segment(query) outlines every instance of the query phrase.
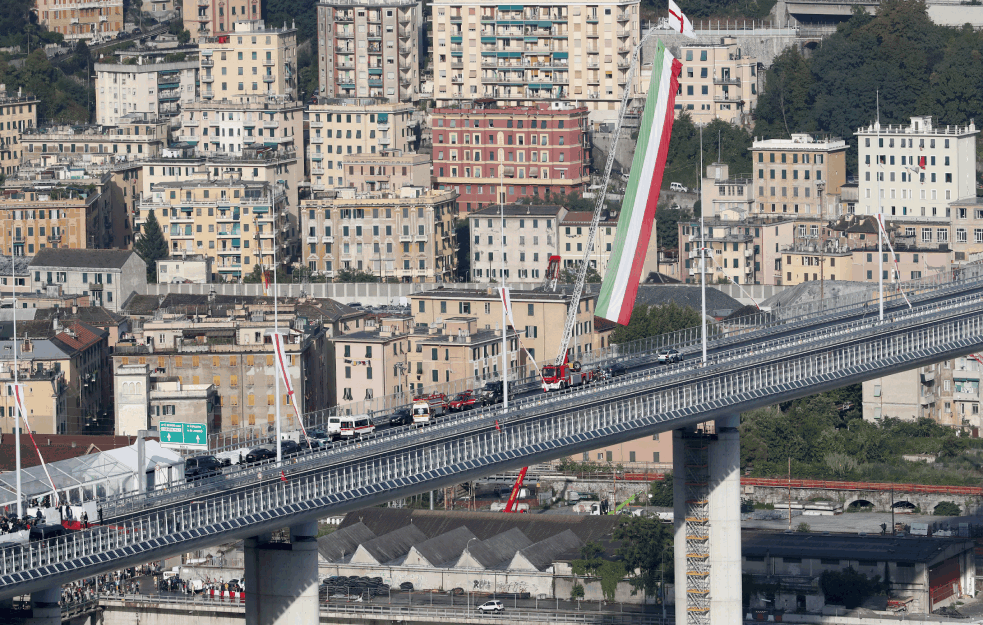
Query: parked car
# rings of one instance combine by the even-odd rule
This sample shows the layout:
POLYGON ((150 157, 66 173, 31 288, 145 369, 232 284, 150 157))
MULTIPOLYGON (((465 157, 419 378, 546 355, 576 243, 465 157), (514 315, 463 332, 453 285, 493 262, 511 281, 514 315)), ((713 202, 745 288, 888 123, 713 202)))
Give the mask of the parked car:
POLYGON ((480 392, 480 401, 482 406, 495 404, 503 402, 504 394, 502 381, 491 381, 486 383, 480 392))
POLYGON ((283 457, 293 456, 302 453, 303 450, 298 443, 291 440, 281 440, 280 445, 281 453, 283 457))
POLYGON ((258 447, 249 451, 245 459, 247 463, 252 463, 270 459, 276 459, 276 451, 263 447, 258 447))
POLYGON ((608 377, 616 377, 624 375, 628 373, 628 367, 623 363, 618 363, 613 365, 609 368, 607 373, 608 377))
POLYGON ((413 422, 412 413, 410 409, 406 408, 400 408, 391 415, 389 421, 389 425, 393 427, 408 425, 413 422))
POLYGON ((689 189, 680 183, 676 182, 671 182, 670 186, 670 190, 677 192, 687 193, 689 189))
POLYGON ((212 455, 204 455, 185 459, 185 476, 186 480, 191 481, 221 475, 221 467, 230 465, 228 458, 224 461, 219 459, 212 455))
POLYGON ((666 364, 682 362, 683 358, 682 354, 675 349, 669 348, 664 348, 658 352, 658 360, 659 364, 666 364))
POLYGON ((501 601, 495 600, 491 600, 477 607, 477 611, 485 613, 500 613, 504 611, 504 605, 501 601))
POLYGON ((400 584, 400 590, 405 591, 410 591, 414 590, 414 585, 410 582, 404 582, 400 584))

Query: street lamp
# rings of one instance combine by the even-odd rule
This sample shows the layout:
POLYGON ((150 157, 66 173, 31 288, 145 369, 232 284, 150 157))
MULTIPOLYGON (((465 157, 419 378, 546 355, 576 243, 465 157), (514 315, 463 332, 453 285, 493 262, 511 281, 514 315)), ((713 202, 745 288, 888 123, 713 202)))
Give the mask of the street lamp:
POLYGON ((820 223, 819 226, 820 230, 819 234, 820 238, 820 267, 821 289, 821 299, 820 303, 821 309, 825 309, 824 296, 824 277, 825 255, 825 214, 823 200, 823 192, 825 188, 825 182, 820 180, 817 184, 817 188, 819 204, 820 223))

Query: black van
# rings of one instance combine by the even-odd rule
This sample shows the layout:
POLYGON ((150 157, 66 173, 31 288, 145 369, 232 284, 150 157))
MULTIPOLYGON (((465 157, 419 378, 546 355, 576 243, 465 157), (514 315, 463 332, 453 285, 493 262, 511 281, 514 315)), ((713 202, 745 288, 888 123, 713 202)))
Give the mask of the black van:
POLYGON ((70 533, 61 524, 48 524, 46 525, 36 525, 31 527, 29 536, 29 540, 32 542, 54 538, 70 533))

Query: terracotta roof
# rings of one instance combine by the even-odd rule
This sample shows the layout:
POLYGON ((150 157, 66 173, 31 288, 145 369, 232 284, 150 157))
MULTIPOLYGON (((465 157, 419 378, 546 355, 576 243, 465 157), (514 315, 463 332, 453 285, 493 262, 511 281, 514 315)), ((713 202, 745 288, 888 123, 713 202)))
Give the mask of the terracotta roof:
POLYGON ((617 323, 601 317, 594 315, 594 328, 596 332, 604 332, 613 330, 619 327, 617 323))
POLYGON ((74 331, 74 337, 65 330, 55 336, 55 340, 63 344, 73 350, 80 351, 89 348, 108 336, 107 331, 92 326, 80 321, 76 321, 68 325, 66 329, 74 331))

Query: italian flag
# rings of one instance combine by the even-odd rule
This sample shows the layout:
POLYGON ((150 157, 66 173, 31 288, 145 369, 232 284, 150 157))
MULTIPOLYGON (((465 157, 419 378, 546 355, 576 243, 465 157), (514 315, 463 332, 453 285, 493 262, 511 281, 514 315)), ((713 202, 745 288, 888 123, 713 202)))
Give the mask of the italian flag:
POLYGON ((601 288, 596 311, 597 316, 625 325, 629 322, 636 297, 642 269, 653 227, 674 117, 674 102, 677 91, 681 63, 671 55, 660 40, 654 57, 650 85, 641 122, 629 180, 617 228, 615 241, 601 288))

